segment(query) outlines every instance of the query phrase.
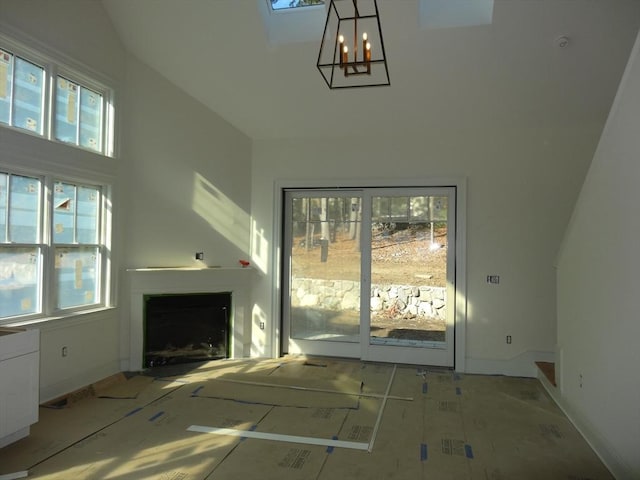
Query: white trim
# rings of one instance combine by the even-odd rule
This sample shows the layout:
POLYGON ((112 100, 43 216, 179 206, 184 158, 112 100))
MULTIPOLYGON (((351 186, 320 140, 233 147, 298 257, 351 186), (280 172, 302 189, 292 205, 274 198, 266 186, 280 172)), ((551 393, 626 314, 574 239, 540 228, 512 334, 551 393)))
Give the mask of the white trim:
POLYGON ((565 401, 558 388, 553 386, 541 371, 538 368, 537 377, 545 389, 553 400, 589 445, 598 457, 616 479, 629 479, 636 478, 634 471, 624 460, 615 454, 615 449, 611 447, 606 438, 598 434, 597 430, 593 427, 587 418, 571 408, 571 406, 565 401))
POLYGON ((499 374, 508 376, 534 378, 537 377, 538 368, 536 367, 535 362, 555 362, 555 353, 546 351, 524 351, 512 357, 503 359, 492 359, 468 357, 466 360, 466 373, 474 374, 493 375, 499 374))
POLYGON ((361 450, 367 451, 370 445, 367 443, 344 441, 311 437, 290 435, 243 430, 224 428, 200 426, 198 425, 191 425, 187 431, 245 438, 250 438, 302 444, 306 444, 333 447, 361 450))
POLYGON ((0 480, 12 480, 17 479, 24 478, 28 477, 28 471, 20 471, 15 473, 0 475, 0 480))

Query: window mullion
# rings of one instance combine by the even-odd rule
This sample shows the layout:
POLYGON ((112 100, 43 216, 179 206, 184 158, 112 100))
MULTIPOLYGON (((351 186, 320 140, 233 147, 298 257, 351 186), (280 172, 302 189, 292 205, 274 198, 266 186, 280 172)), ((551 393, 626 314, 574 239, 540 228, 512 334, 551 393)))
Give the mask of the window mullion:
POLYGON ((41 294, 43 314, 49 316, 53 311, 53 300, 54 296, 52 292, 54 276, 55 251, 52 245, 53 235, 53 179, 50 177, 46 177, 44 184, 42 215, 42 236, 43 248, 41 253, 42 267, 41 277, 42 279, 42 290, 41 294))
POLYGON ((16 70, 15 61, 16 57, 15 54, 11 54, 11 69, 12 73, 11 80, 11 94, 9 100, 9 125, 14 125, 15 97, 15 90, 16 70))
POLYGON ((80 146, 80 134, 81 128, 80 128, 81 98, 82 98, 81 91, 83 87, 78 83, 76 98, 76 106, 75 104, 76 110, 76 138, 75 142, 77 146, 80 146))
POLYGON ((6 177, 7 183, 6 182, 7 201, 6 210, 5 233, 5 238, 8 243, 11 243, 10 232, 11 218, 11 214, 12 192, 10 187, 11 185, 11 179, 12 175, 8 174, 6 177))
POLYGON ((78 221, 79 199, 79 190, 78 186, 74 186, 74 199, 73 203, 74 207, 73 214, 73 234, 72 243, 77 246, 78 244, 78 221))

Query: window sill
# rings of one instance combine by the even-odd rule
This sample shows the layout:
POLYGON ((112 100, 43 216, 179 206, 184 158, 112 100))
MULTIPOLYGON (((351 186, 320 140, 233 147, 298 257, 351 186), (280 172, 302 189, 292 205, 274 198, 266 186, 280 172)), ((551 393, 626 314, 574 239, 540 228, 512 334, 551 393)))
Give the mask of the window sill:
POLYGON ((86 310, 71 312, 61 315, 25 319, 16 321, 0 322, 0 326, 7 327, 30 327, 32 328, 47 327, 64 322, 68 324, 78 324, 94 320, 95 316, 100 316, 113 311, 117 308, 110 306, 108 307, 99 307, 86 310))

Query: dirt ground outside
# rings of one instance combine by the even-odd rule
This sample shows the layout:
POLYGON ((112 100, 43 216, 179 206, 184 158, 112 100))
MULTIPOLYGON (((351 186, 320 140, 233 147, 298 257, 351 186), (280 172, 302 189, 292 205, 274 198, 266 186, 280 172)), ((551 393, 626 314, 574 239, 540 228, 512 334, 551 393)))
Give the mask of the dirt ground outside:
MULTIPOLYGON (((393 230, 382 228, 372 232, 371 262, 372 270, 372 285, 400 285, 446 287, 447 264, 447 243, 446 226, 433 230, 433 241, 429 228, 408 228, 393 230)), ((292 250, 292 276, 299 278, 360 281, 360 268, 361 256, 358 246, 358 241, 338 232, 332 242, 325 244, 318 238, 309 246, 305 245, 304 237, 295 237, 292 250)), ((443 320, 404 313, 390 308, 372 313, 371 324, 371 335, 375 337, 440 341, 444 340, 445 325, 443 320)), ((359 312, 351 312, 314 309, 313 316, 319 320, 314 323, 328 329, 356 334, 359 327, 359 312)))

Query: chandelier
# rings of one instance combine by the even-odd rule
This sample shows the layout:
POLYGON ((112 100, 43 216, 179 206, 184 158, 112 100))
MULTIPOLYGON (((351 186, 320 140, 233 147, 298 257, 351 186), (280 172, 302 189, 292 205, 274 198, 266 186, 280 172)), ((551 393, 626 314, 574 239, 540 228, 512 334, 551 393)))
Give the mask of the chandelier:
POLYGON ((330 89, 390 85, 389 76, 377 4, 377 0, 330 0, 325 27, 318 57, 317 66, 330 89))

